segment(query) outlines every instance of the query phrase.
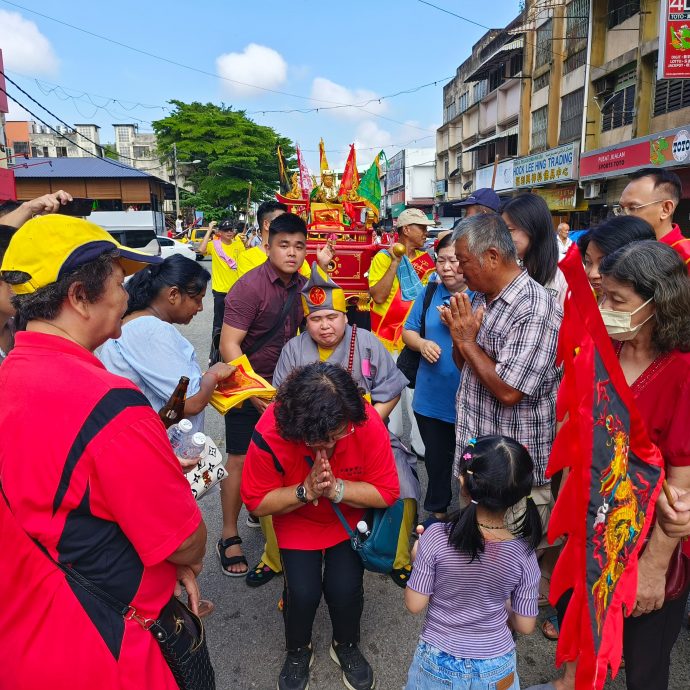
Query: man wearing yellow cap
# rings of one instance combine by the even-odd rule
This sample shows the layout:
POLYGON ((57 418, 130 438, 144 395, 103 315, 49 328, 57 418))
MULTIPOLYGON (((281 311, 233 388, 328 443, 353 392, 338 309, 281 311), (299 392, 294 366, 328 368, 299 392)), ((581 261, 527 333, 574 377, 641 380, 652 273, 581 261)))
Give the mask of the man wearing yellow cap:
MULTIPOLYGON (((301 292, 302 305, 306 319, 306 331, 285 343, 273 375, 273 385, 278 387, 295 368, 320 361, 327 361, 349 370, 368 402, 372 404, 385 421, 398 401, 408 382, 384 347, 373 334, 366 330, 347 325, 346 302, 343 290, 314 263, 312 267, 310 279, 301 292)), ((409 538, 414 522, 418 483, 408 476, 409 468, 401 467, 398 456, 404 456, 405 450, 395 436, 391 440, 398 465, 401 490, 401 498, 405 498, 405 512, 398 551, 391 576, 397 584, 404 587, 410 575, 409 538)), ((260 518, 267 542, 261 561, 246 575, 249 586, 261 586, 282 569, 270 517, 260 518)))
POLYGON ((92 353, 109 338, 118 338, 127 302, 124 277, 161 259, 120 245, 104 229, 78 218, 49 214, 26 222, 12 237, 0 267, 0 277, 13 287, 13 302, 25 326, 0 369, 0 427, 5 431, 0 448, 1 477, 0 522, 5 558, 0 573, 0 587, 11 604, 0 607, 0 626, 11 629, 17 652, 3 656, 2 678, 7 687, 111 687, 134 690, 144 687, 175 690, 178 686, 153 635, 136 621, 142 615, 156 619, 173 596, 178 579, 185 583, 193 610, 198 610, 198 588, 194 575, 200 571, 206 543, 206 527, 156 411, 131 381, 109 373, 92 353), (128 616, 110 610, 73 582, 76 573, 118 597, 128 616), (40 467, 31 461, 35 443, 40 444, 40 467), (81 652, 77 676, 74 665, 74 649, 81 652), (152 483, 136 481, 136 477, 152 477, 152 483))

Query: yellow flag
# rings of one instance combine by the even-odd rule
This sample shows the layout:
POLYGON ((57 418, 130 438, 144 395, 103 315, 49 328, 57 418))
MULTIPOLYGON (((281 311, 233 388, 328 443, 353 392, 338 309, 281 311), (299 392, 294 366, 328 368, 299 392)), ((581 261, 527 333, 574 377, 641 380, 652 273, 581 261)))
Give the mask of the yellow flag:
POLYGON ((320 166, 320 171, 323 176, 324 171, 329 169, 328 161, 327 160, 323 138, 321 138, 319 144, 320 166))

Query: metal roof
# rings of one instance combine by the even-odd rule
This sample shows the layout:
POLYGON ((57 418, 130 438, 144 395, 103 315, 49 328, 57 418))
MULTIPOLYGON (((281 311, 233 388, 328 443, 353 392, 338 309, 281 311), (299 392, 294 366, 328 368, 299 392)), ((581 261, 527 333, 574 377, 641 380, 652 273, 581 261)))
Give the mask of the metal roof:
POLYGON ((498 139, 505 138, 509 136, 517 135, 519 132, 519 125, 514 125, 514 126, 481 140, 471 146, 463 149, 462 153, 468 153, 487 145, 489 143, 498 139))
POLYGON ((465 83, 488 78, 489 72, 496 68, 503 63, 514 53, 522 51, 524 43, 524 38, 520 36, 508 42, 498 49, 489 57, 472 73, 465 78, 465 83))
POLYGON ((45 178, 153 178, 166 184, 170 183, 128 165, 111 159, 95 157, 46 157, 42 158, 27 158, 24 163, 18 163, 12 168, 17 179, 45 178), (41 166, 36 163, 46 163, 41 166), (24 167, 25 163, 28 167, 24 167))

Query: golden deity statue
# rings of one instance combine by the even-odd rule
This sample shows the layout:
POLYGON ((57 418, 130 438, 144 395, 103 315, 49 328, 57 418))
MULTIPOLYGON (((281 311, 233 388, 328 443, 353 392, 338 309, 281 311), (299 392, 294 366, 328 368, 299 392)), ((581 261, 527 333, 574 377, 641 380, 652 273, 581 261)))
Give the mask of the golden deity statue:
POLYGON ((321 183, 318 187, 313 201, 324 203, 338 203, 338 196, 335 184, 335 175, 333 171, 329 170, 325 170, 322 172, 321 183))
POLYGON ((300 186, 298 173, 294 172, 291 178, 292 185, 291 190, 287 193, 285 195, 286 198, 295 199, 301 199, 303 195, 302 190, 300 186))

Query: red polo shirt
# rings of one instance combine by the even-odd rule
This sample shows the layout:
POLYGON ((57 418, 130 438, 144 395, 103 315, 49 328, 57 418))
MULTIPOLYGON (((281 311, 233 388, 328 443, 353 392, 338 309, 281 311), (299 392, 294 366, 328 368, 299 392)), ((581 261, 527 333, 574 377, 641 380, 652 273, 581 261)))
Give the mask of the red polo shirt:
POLYGON ((31 538, 38 540, 56 560, 70 565, 100 587, 147 616, 155 617, 172 595, 176 578, 176 567, 166 560, 198 526, 202 518, 158 417, 140 391, 129 381, 109 373, 92 353, 63 337, 20 331, 14 348, 0 367, 0 482, 7 501, 0 499, 0 590, 4 594, 0 614, 0 685, 15 690, 117 688, 121 690, 177 690, 177 686, 153 636, 134 621, 128 621, 74 585, 39 549, 31 538))
MULTIPOLYGON (((269 492, 275 489, 300 484, 310 472, 310 464, 305 458, 314 456, 313 450, 302 443, 288 441, 282 438, 277 431, 272 403, 257 424, 244 464, 241 489, 242 499, 250 511, 255 509, 269 492)), ((399 483, 388 432, 376 410, 366 404, 367 420, 361 425, 355 427, 355 432, 338 441, 330 461, 335 478, 367 482, 375 486, 387 504, 391 505, 399 497, 399 483)), ((273 522, 279 547, 286 549, 313 550, 329 548, 349 537, 328 500, 322 498, 315 507, 311 502, 285 515, 273 515, 273 522)), ((364 515, 366 510, 352 507, 343 502, 338 505, 353 531, 364 515)))
POLYGON ((672 231, 661 238, 660 241, 671 247, 678 252, 690 272, 690 239, 683 236, 678 225, 674 223, 672 231))

